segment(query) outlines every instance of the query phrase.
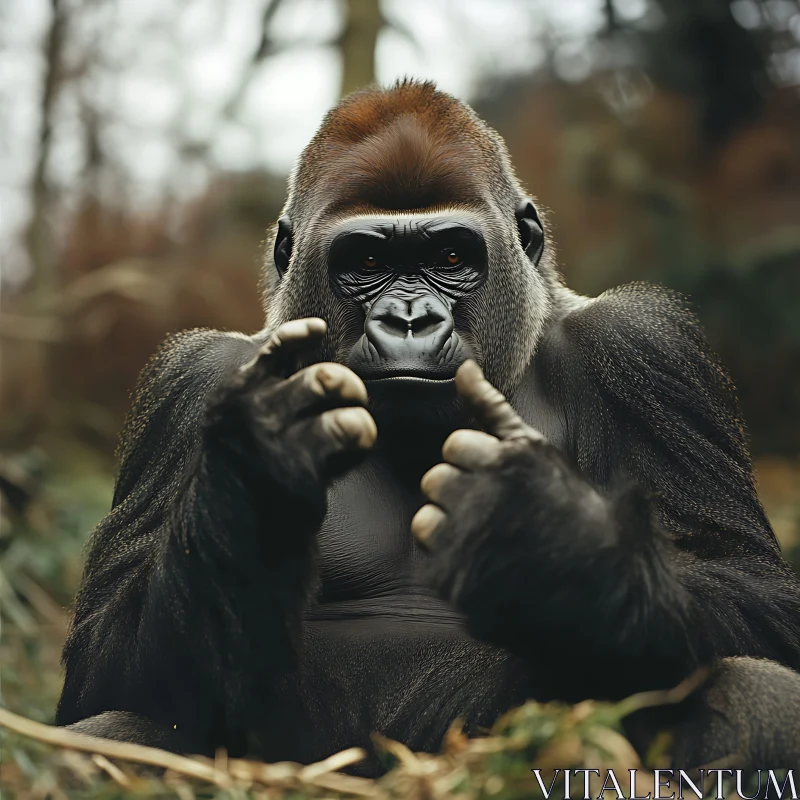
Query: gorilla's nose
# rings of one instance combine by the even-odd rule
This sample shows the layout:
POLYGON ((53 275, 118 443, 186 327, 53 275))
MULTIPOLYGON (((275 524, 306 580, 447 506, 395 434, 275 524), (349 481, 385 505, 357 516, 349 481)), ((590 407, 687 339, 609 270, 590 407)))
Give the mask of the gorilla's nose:
POLYGON ((367 322, 367 332, 371 339, 373 334, 377 334, 379 340, 383 336, 392 336, 406 338, 422 338, 435 335, 438 330, 452 329, 452 322, 449 312, 438 299, 431 295, 407 297, 395 295, 381 298, 372 309, 367 322), (370 327, 370 322, 376 323, 370 327))
POLYGON ((366 318, 365 331, 366 338, 378 353, 384 370, 394 373, 422 374, 430 372, 438 372, 454 330, 453 318, 449 307, 438 297, 429 293, 394 292, 383 296, 376 301, 366 318))

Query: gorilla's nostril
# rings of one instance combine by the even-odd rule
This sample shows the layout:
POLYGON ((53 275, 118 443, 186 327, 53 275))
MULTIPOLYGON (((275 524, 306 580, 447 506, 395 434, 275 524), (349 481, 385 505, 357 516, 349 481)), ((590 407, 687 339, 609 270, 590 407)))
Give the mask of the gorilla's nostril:
POLYGON ((442 315, 436 313, 428 312, 423 315, 415 318, 407 318, 388 313, 377 316, 376 321, 380 323, 381 329, 390 335, 404 337, 411 335, 415 337, 423 337, 431 335, 437 331, 446 321, 442 315))
POLYGON ((410 321, 410 329, 414 336, 428 336, 435 332, 445 321, 443 316, 430 312, 422 316, 410 321))
POLYGON ((412 329, 411 321, 388 313, 375 317, 376 321, 380 323, 381 328, 387 333, 394 336, 406 337, 412 329))

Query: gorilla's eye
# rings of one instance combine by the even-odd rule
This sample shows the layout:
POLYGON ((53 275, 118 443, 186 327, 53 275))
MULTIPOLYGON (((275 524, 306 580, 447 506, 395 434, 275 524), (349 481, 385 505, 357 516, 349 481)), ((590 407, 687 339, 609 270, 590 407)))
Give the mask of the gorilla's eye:
POLYGON ((370 269, 374 269, 378 263, 377 259, 374 255, 365 257, 363 262, 364 266, 370 269))
POLYGON ((463 260, 461 254, 456 250, 452 248, 446 248, 441 251, 437 260, 437 265, 441 267, 455 267, 461 265, 463 260))

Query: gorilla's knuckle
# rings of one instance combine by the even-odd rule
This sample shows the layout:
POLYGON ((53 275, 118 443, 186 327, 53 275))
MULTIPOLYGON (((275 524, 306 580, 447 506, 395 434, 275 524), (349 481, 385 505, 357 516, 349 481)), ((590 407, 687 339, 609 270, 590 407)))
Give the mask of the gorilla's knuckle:
POLYGON ((548 444, 548 440, 541 431, 528 425, 526 425, 521 436, 527 439, 532 445, 544 445, 548 444))
POLYGON ((459 447, 459 442, 463 439, 459 435, 459 431, 456 431, 447 438, 442 448, 442 457, 447 461, 451 461, 454 457, 462 448, 459 447))
POLYGON ((507 403, 507 398, 497 389, 494 386, 484 379, 483 386, 484 397, 488 405, 493 408, 503 408, 507 403))
POLYGON ((323 397, 330 393, 326 383, 321 365, 313 365, 315 366, 305 368, 298 373, 296 377, 309 392, 317 397, 323 397))
POLYGON ((540 432, 533 428, 523 424, 503 440, 504 444, 509 451, 514 452, 530 451, 534 453, 541 452, 544 445, 548 444, 547 440, 540 432))

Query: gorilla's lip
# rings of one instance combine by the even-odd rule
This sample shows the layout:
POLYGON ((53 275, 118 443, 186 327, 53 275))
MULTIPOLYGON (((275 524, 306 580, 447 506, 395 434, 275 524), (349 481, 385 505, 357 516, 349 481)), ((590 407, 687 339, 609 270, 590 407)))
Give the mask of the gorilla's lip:
POLYGON ((455 383, 455 377, 439 378, 432 378, 413 375, 396 375, 380 378, 364 379, 364 384, 369 385, 394 383, 421 384, 434 384, 438 386, 442 386, 455 383))

